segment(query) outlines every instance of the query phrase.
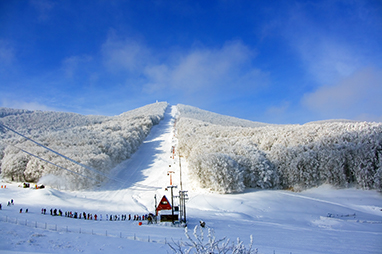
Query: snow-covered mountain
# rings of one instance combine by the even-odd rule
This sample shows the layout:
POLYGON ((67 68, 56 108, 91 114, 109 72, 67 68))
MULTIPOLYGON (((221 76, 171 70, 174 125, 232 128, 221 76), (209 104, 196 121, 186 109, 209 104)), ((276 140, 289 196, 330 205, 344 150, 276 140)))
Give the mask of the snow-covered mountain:
POLYGON ((150 131, 151 127, 161 120, 168 105, 165 101, 148 105, 113 117, 99 116, 87 116, 71 113, 34 111, 0 108, 0 123, 72 159, 95 170, 88 170, 49 151, 28 140, 17 135, 13 132, 2 128, 0 134, 2 141, 0 146, 1 172, 3 178, 18 181, 37 182, 41 177, 49 175, 59 176, 50 178, 56 182, 50 182, 51 186, 58 185, 72 189, 81 189, 90 187, 105 180, 105 177, 114 166, 127 159, 134 153, 150 131), (22 151, 24 150, 54 164, 50 164, 22 151), (67 186, 62 186, 63 182, 67 186))
POLYGON ((189 118, 198 120, 212 124, 226 126, 250 127, 257 127, 268 126, 272 124, 269 124, 247 120, 229 116, 227 116, 204 110, 191 106, 179 104, 177 106, 178 111, 183 118, 189 118))
MULTIPOLYGON (((188 172, 196 170, 191 153, 187 157, 184 151, 179 154, 179 141, 184 150, 186 140, 190 141, 190 150, 198 148, 205 152, 221 149, 213 161, 208 155, 203 163, 210 164, 212 170, 205 172, 205 178, 214 178, 215 163, 221 163, 220 158, 229 157, 232 164, 239 157, 238 163, 254 163, 257 155, 260 170, 264 162, 274 163, 264 146, 273 148, 276 141, 270 142, 272 135, 284 134, 277 139, 286 142, 290 138, 288 149, 305 143, 301 139, 316 137, 315 133, 298 137, 304 126, 268 126, 248 128, 217 125, 183 116, 179 107, 153 104, 119 116, 133 123, 161 116, 163 109, 167 107, 161 121, 152 128, 135 153, 112 169, 108 175, 110 179, 99 186, 84 190, 67 190, 51 188, 50 184, 45 189, 21 188, 19 184, 0 177, 0 204, 4 204, 0 212, 0 253, 79 253, 186 253, 191 246, 176 244, 180 242, 190 243, 184 233, 185 229, 165 223, 149 224, 145 221, 114 219, 124 215, 142 215, 154 212, 156 200, 165 195, 170 196, 169 181, 175 186, 173 204, 178 205, 177 194, 183 181, 183 190, 188 190, 187 211, 187 226, 189 234, 193 240, 192 230, 201 220, 205 221, 204 240, 195 240, 206 246, 222 238, 231 239, 231 243, 249 245, 251 234, 253 241, 252 252, 245 252, 242 248, 242 253, 337 253, 380 253, 382 230, 382 199, 380 193, 374 190, 361 190, 353 188, 336 189, 328 184, 296 193, 286 190, 263 190, 248 188, 244 192, 231 195, 216 193, 197 187, 198 178, 190 179, 188 172), (49 216, 49 209, 98 215, 98 219, 80 219, 69 216, 49 216), (142 117, 150 109, 156 108, 153 117, 142 117), (172 251, 169 245, 183 247, 182 251, 172 251), (257 137, 261 141, 256 145, 252 137, 257 137), (15 205, 6 205, 12 198, 15 205), (40 213, 42 208, 47 209, 47 214, 40 213), (246 144, 242 139, 249 139, 246 144), (265 133, 268 127, 270 134, 265 133), (240 133, 248 133, 247 137, 240 133)), ((95 132, 96 126, 103 126, 110 140, 118 140, 115 135, 127 135, 124 131, 133 132, 124 121, 105 117, 99 123, 61 129, 58 133, 79 144, 92 134, 98 134, 90 142, 98 144, 97 138, 106 144, 116 144, 104 138, 103 132, 95 132), (76 136, 81 128, 90 128, 91 132, 77 141, 76 136)), ((64 138, 57 138, 56 150, 64 154, 71 149, 76 151, 79 157, 87 154, 80 149, 87 149, 94 144, 72 146, 65 151, 64 138)), ((35 148, 33 144, 24 147, 29 142, 6 131, 7 142, 13 142, 18 146, 23 145, 24 149, 35 148)), ((221 170, 221 176, 215 178, 218 185, 229 181, 231 164, 221 170)), ((33 138, 45 145, 50 146, 42 134, 37 133, 33 138)), ((82 176, 73 176, 72 180, 85 182, 82 176)), ((45 152, 40 156, 56 158, 50 152, 45 152)), ((261 178, 264 188, 273 187, 261 178)), ((226 116, 212 114, 222 122, 226 116)), ((50 179, 46 176, 40 181, 44 183, 50 179)), ((202 235, 200 230, 195 230, 194 235, 202 235)), ((220 248, 225 245, 227 241, 220 241, 220 248)), ((327 132, 339 132, 329 128, 327 132)), ((96 174, 90 170, 89 177, 96 174)), ((199 253, 193 248, 190 253, 199 253)), ((132 124, 138 129, 140 124, 132 124)), ((17 129, 24 134, 29 132, 17 129)), ((207 253, 220 253, 216 250, 207 253)), ((31 128, 30 133, 37 131, 31 128)), ((46 132, 53 134, 54 130, 46 132)), ((238 253, 233 251, 223 253, 238 253)))
POLYGON ((180 153, 188 159, 190 177, 202 187, 222 193, 242 192, 246 187, 264 188, 291 188, 299 190, 317 186, 326 183, 341 187, 352 185, 366 189, 382 189, 382 124, 378 123, 337 120, 314 122, 302 125, 269 125, 253 122, 252 125, 247 121, 203 111, 189 106, 178 105, 179 115, 177 125, 180 153))
MULTIPOLYGON (((177 137, 179 141, 178 151, 188 161, 190 180, 200 187, 223 193, 241 192, 250 187, 266 189, 281 188, 305 189, 327 183, 341 187, 352 185, 367 189, 382 189, 382 123, 348 121, 344 120, 314 122, 302 125, 274 125, 250 121, 217 114, 189 106, 178 104, 177 109, 177 137)), ((86 116, 70 113, 33 111, 0 108, 0 123, 1 123, 94 170, 88 170, 52 153, 30 141, 4 129, 0 133, 2 140, 0 147, 1 171, 2 177, 11 180, 37 182, 42 176, 53 175, 50 185, 65 183, 66 187, 72 189, 88 188, 105 180, 111 169, 131 156, 138 148, 150 131, 152 126, 158 123, 163 117, 168 104, 163 102, 148 105, 113 117, 99 116, 86 116), (36 158, 24 152, 20 148, 37 156, 36 158), (38 157, 53 162, 53 164, 42 161, 38 157)))

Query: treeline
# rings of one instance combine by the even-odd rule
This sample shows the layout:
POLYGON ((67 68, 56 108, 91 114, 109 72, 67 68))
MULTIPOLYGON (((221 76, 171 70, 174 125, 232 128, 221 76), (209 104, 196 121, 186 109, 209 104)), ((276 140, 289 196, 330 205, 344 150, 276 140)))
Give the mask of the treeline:
POLYGON ((164 102, 148 105, 113 117, 97 116, 86 116, 70 113, 33 111, 21 111, 3 108, 0 109, 1 123, 46 146, 78 162, 105 174, 103 175, 79 166, 13 133, 0 128, 2 143, 0 147, 1 173, 3 178, 15 181, 37 182, 41 177, 53 175, 57 177, 48 177, 50 184, 71 189, 84 189, 104 181, 106 176, 113 167, 130 157, 138 148, 150 131, 152 126, 158 124, 163 117, 168 104, 164 102), (23 152, 19 148, 60 166, 80 174, 81 176, 62 169, 23 152))
MULTIPOLYGON (((265 189, 274 188, 291 188, 298 190, 312 187, 327 183, 340 187, 355 186, 366 189, 375 189, 382 190, 382 123, 342 121, 315 122, 303 125, 272 125, 250 128, 218 125, 192 118, 184 118, 180 107, 180 116, 177 122, 177 129, 180 153, 188 159, 190 176, 195 181, 199 182, 201 187, 224 193, 241 192, 247 187, 261 188, 265 189)), ((224 121, 224 116, 220 116, 220 121, 224 121)))

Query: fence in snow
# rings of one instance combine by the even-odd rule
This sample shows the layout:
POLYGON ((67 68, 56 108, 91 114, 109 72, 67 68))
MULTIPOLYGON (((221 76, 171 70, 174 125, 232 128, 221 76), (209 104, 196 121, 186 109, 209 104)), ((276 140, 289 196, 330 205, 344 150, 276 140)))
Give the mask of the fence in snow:
POLYGON ((42 229, 59 232, 85 234, 102 236, 111 237, 116 237, 131 240, 146 242, 150 242, 162 244, 167 244, 168 242, 166 238, 151 237, 150 235, 146 236, 141 236, 143 235, 138 236, 134 233, 124 232, 108 231, 107 229, 103 230, 97 229, 96 230, 87 228, 86 229, 79 227, 58 226, 57 224, 51 224, 44 222, 33 221, 33 220, 22 219, 6 216, 0 216, 0 221, 29 227, 34 228, 42 229))

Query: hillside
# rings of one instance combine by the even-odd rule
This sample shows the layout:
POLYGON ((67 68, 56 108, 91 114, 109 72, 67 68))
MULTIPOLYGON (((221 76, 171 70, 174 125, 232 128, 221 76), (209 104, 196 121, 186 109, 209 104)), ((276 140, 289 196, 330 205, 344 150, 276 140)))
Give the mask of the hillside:
POLYGON ((229 116, 227 116, 204 110, 191 106, 180 104, 176 106, 181 117, 185 118, 189 118, 202 121, 207 123, 224 126, 229 126, 250 127, 257 127, 268 126, 272 124, 269 124, 247 120, 229 116))
POLYGON ((189 165, 190 179, 200 187, 223 193, 243 192, 245 188, 278 189, 289 189, 300 190, 318 186, 325 183, 340 187, 356 186, 361 188, 382 190, 382 124, 378 123, 337 120, 314 122, 302 125, 270 125, 255 123, 250 127, 244 122, 228 117, 210 113, 192 107, 180 105, 177 126, 180 153, 187 158, 189 165))
MULTIPOLYGON (((332 120, 313 122, 302 125, 273 125, 245 120, 219 114, 180 104, 176 106, 176 133, 179 140, 178 150, 185 158, 189 164, 190 180, 195 186, 222 193, 242 192, 247 188, 276 189, 289 189, 300 190, 318 186, 325 183, 340 187, 355 186, 366 189, 382 189, 382 124, 378 123, 332 120)), ((1 173, 3 178, 18 181, 36 182, 43 177, 49 184, 60 188, 77 189, 89 188, 105 181, 111 169, 130 157, 138 148, 150 131, 152 126, 159 123, 163 118, 167 103, 155 103, 113 117, 99 116, 86 116, 70 113, 21 110, 0 108, 1 123, 90 168, 90 170, 73 163, 9 131, 2 130, 0 134, 2 139, 0 145, 1 173), (40 158, 54 163, 49 164, 40 158), (32 153, 35 157, 25 152, 32 153)))
POLYGON ((92 170, 87 169, 69 161, 8 130, 2 128, 0 133, 2 142, 0 146, 1 174, 3 178, 16 181, 38 182, 41 177, 50 176, 49 184, 58 188, 81 189, 90 187, 105 181, 110 170, 123 161, 131 157, 149 133, 153 125, 158 124, 163 117, 168 103, 162 102, 148 105, 113 117, 97 116, 85 116, 72 113, 34 111, 0 108, 0 123, 88 167, 92 170), (23 152, 20 148, 36 156, 23 152), (54 163, 50 164, 38 158, 54 163))
MULTIPOLYGON (((90 189, 72 191, 48 187, 44 189, 19 188, 17 184, 0 178, 1 185, 7 186, 0 189, 0 201, 3 205, 0 215, 0 253, 140 253, 173 253, 166 243, 187 242, 183 227, 172 226, 168 223, 149 224, 145 221, 129 220, 109 220, 110 216, 135 215, 143 215, 154 211, 155 200, 165 195, 170 198, 168 170, 174 171, 172 181, 175 186, 174 193, 176 197, 180 186, 180 159, 183 176, 183 190, 188 190, 187 213, 187 226, 189 234, 193 238, 193 229, 202 220, 206 222, 204 233, 204 244, 208 245, 208 236, 215 230, 216 241, 225 237, 235 244, 238 237, 248 247, 251 234, 253 238, 253 253, 265 254, 278 253, 310 254, 345 253, 380 253, 382 232, 382 201, 381 194, 374 190, 362 190, 354 188, 337 189, 329 185, 324 185, 297 193, 286 190, 247 188, 242 193, 226 194, 213 193, 207 188, 198 188, 188 176, 191 166, 188 160, 172 153, 172 146, 178 147, 179 127, 179 113, 176 106, 165 109, 163 120, 151 128, 150 132, 133 155, 110 171, 110 178, 101 185, 90 189), (49 209, 60 209, 64 212, 83 212, 99 216, 97 220, 78 219, 62 216, 49 216, 49 209), (12 197, 15 205, 5 206, 12 197), (47 214, 41 214, 41 208, 47 209, 47 214)), ((198 229, 194 234, 201 234, 198 229)), ((178 202, 175 196, 174 203, 178 202)))

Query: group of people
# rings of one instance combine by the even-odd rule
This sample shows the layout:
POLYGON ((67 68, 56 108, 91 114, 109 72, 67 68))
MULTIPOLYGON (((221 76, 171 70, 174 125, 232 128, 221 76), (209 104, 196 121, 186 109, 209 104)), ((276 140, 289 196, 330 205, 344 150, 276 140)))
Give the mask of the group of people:
MULTIPOLYGON (((11 199, 11 200, 7 202, 7 206, 11 206, 15 204, 13 199, 11 199)), ((23 210, 21 207, 19 211, 21 214, 23 211, 23 210)), ((2 205, 0 202, 0 210, 2 210, 2 205)), ((28 213, 28 208, 24 211, 27 213, 28 213)))
MULTIPOLYGON (((93 220, 98 220, 102 221, 103 217, 101 213, 98 217, 98 215, 84 212, 82 213, 67 211, 64 214, 61 209, 54 208, 50 209, 50 215, 55 216, 63 216, 70 218, 78 219, 93 220)), ((108 221, 125 221, 127 220, 132 221, 130 220, 136 221, 149 220, 147 221, 151 222, 153 218, 152 214, 139 215, 137 214, 132 216, 131 214, 127 215, 127 214, 118 215, 106 214, 105 220, 108 221)), ((47 211, 45 207, 41 209, 41 214, 46 214, 47 211)))
POLYGON ((14 201, 12 198, 9 202, 8 200, 7 206, 9 206, 14 205, 14 201))
MULTIPOLYGON (((97 214, 85 213, 86 212, 80 213, 70 211, 66 211, 64 214, 61 209, 51 208, 50 211, 50 215, 53 216, 63 216, 70 218, 80 219, 91 220, 98 220, 102 221, 103 220, 102 213, 98 216, 97 214)), ((149 224, 153 222, 155 217, 154 215, 150 213, 150 214, 139 215, 137 214, 132 216, 131 214, 127 215, 127 214, 118 215, 106 214, 105 220, 108 221, 127 221, 125 220, 134 221, 143 221, 147 220, 149 224)), ((42 208, 40 213, 45 215, 47 213, 47 209, 46 208, 42 208)), ((8 203, 7 205, 9 206, 14 205, 14 202, 12 198, 8 203)), ((24 209, 20 208, 20 213, 22 213, 24 209)), ((0 210, 2 209, 2 205, 0 203, 0 210)), ((25 212, 28 213, 28 209, 26 209, 25 212)))
MULTIPOLYGON (((12 198, 9 202, 8 200, 7 206, 15 205, 14 204, 14 202, 12 198)), ((2 210, 2 205, 0 202, 0 210, 2 210)))

